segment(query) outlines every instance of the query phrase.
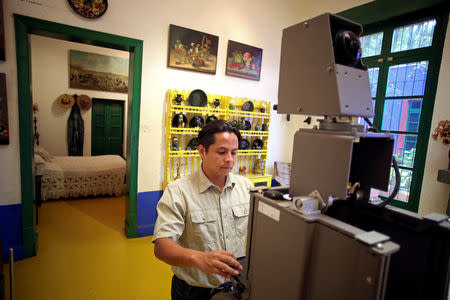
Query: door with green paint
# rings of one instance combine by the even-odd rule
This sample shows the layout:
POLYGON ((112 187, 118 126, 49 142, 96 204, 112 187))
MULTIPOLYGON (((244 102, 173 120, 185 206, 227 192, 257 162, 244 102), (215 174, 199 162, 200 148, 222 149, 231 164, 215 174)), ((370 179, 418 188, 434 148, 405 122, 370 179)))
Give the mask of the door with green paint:
POLYGON ((91 150, 91 155, 99 155, 114 154, 123 156, 123 126, 124 122, 123 118, 124 114, 124 101, 93 98, 92 115, 92 127, 91 150))

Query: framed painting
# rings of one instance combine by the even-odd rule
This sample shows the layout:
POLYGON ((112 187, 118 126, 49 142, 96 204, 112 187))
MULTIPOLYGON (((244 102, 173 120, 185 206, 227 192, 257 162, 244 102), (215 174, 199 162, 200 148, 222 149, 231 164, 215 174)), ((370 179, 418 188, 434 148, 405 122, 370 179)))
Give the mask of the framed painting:
POLYGON ((3 7, 3 0, 0 0, 0 60, 4 61, 6 60, 5 51, 5 37, 4 26, 3 7))
POLYGON ((263 49, 236 42, 230 40, 228 41, 227 56, 226 71, 226 75, 235 76, 248 79, 259 81, 261 72, 262 60, 262 55, 263 49))
POLYGON ((174 25, 171 24, 169 28, 168 67, 213 74, 216 73, 217 60, 218 44, 219 37, 214 35, 174 25))
POLYGON ((70 63, 69 68, 69 76, 70 88, 75 88, 113 92, 124 93, 128 93, 128 81, 129 59, 104 55, 73 50, 69 50, 70 63))
POLYGON ((6 90, 6 74, 4 73, 0 73, 0 144, 9 144, 9 131, 8 118, 6 90))

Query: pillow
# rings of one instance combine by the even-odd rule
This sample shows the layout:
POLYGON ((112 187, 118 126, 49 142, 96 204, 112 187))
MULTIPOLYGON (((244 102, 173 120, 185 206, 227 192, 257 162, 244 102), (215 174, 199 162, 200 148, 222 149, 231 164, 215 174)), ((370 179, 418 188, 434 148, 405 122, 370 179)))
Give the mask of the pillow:
POLYGON ((40 155, 34 154, 34 163, 37 165, 44 164, 45 162, 44 160, 40 155))
POLYGON ((51 162, 53 160, 53 156, 47 151, 43 148, 39 146, 35 145, 34 146, 34 153, 40 156, 44 161, 51 162))

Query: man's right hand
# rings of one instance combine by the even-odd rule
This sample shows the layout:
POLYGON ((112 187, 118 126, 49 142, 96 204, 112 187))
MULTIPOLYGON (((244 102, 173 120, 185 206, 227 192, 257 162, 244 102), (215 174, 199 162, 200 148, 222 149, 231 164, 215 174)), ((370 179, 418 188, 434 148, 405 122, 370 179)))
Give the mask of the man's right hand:
POLYGON ((241 269, 242 271, 242 267, 232 252, 229 251, 219 250, 208 252, 199 252, 193 253, 192 257, 194 266, 198 268, 205 273, 212 274, 218 274, 224 277, 229 278, 232 276, 238 276, 241 269))
POLYGON ((218 274, 224 277, 228 278, 239 275, 239 271, 243 269, 231 251, 217 250, 209 252, 202 252, 182 247, 170 238, 160 238, 155 241, 155 256, 158 258, 171 265, 189 267, 195 267, 201 270, 202 272, 210 274, 218 274))

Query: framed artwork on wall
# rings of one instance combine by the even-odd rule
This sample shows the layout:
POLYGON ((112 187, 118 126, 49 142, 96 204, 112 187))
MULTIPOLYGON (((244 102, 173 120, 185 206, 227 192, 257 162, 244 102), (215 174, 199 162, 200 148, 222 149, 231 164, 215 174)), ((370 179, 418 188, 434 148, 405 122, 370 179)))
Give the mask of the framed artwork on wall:
POLYGON ((3 7, 3 0, 0 0, 0 60, 4 61, 6 60, 5 51, 5 37, 4 26, 3 7))
POLYGON ((113 92, 124 93, 128 93, 128 82, 129 60, 124 58, 110 56, 73 50, 69 50, 70 63, 69 64, 69 83, 70 88, 75 88, 113 92))
POLYGON ((85 1, 87 0, 82 1, 78 0, 68 0, 68 2, 70 6, 75 12, 81 16, 89 19, 93 19, 101 17, 106 11, 108 7, 108 3, 107 0, 93 0, 85 1))
POLYGON ((7 108, 6 79, 6 74, 4 73, 0 73, 0 144, 9 144, 9 135, 8 114, 7 108))
POLYGON ((226 75, 235 76, 248 79, 259 81, 261 72, 262 60, 262 55, 263 49, 236 42, 230 40, 228 41, 227 56, 226 71, 226 75))
POLYGON ((176 68, 193 71, 215 74, 216 72, 217 61, 218 43, 219 37, 214 35, 174 25, 171 24, 169 28, 168 62, 168 67, 176 68))

